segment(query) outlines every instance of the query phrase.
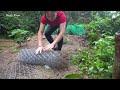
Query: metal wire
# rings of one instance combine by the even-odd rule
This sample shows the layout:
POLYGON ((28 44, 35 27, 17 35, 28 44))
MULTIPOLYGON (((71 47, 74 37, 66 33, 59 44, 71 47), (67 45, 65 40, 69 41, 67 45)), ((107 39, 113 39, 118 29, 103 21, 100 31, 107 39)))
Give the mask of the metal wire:
POLYGON ((21 62, 25 64, 33 64, 46 65, 50 66, 52 68, 62 68, 67 67, 67 62, 66 64, 65 60, 62 59, 61 52, 59 51, 53 51, 55 50, 48 51, 44 51, 41 55, 40 53, 38 54, 35 53, 35 49, 23 49, 19 52, 20 62, 21 62))

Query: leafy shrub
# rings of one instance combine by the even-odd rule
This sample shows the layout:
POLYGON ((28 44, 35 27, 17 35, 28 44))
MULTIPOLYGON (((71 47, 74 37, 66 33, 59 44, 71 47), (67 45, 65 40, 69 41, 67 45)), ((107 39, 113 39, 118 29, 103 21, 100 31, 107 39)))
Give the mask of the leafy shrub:
POLYGON ((12 29, 11 35, 8 36, 13 37, 14 37, 14 41, 21 46, 21 44, 26 42, 28 38, 28 37, 32 35, 32 33, 28 32, 30 31, 19 29, 14 29, 13 31, 12 29))
POLYGON ((99 39, 100 39, 100 37, 104 38, 105 37, 109 35, 109 36, 113 36, 115 33, 115 32, 119 31, 120 21, 120 14, 118 13, 116 13, 116 14, 108 17, 108 16, 104 18, 99 16, 98 16, 96 20, 92 20, 88 25, 85 25, 86 34, 88 35, 89 39, 89 45, 94 45, 94 43, 93 42, 98 40, 99 39), (98 36, 98 31, 99 33, 99 38, 98 36), (112 17, 114 16, 114 18, 112 17))
POLYGON ((0 11, 0 21, 1 19, 0 24, 0 37, 1 35, 9 38, 8 36, 12 31, 12 30, 20 28, 18 29, 22 29, 29 30, 29 31, 34 33, 35 34, 37 33, 39 29, 39 24, 40 26, 39 21, 39 19, 41 16, 40 12, 42 11, 2 11, 4 12, 0 11))
POLYGON ((95 46, 91 49, 84 49, 78 52, 78 54, 77 54, 73 56, 72 55, 71 61, 75 64, 79 66, 80 72, 80 77, 83 78, 84 78, 85 74, 86 76, 87 74, 88 78, 101 79, 108 79, 112 78, 113 60, 114 62, 114 36, 109 36, 105 38, 102 38, 99 40, 95 42, 95 46))

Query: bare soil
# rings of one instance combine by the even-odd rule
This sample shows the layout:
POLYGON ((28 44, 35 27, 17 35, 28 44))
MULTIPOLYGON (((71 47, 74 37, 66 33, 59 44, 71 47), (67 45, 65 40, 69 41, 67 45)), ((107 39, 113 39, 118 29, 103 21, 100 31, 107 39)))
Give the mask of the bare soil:
MULTIPOLYGON (((68 68, 63 70, 59 70, 47 69, 43 66, 37 65, 24 65, 20 63, 19 62, 17 45, 11 45, 13 46, 8 45, 8 46, 4 48, 0 48, 0 78, 3 79, 64 79, 65 75, 73 73, 79 73, 79 70, 77 66, 69 62, 69 66, 68 68)), ((70 61, 70 57, 75 54, 76 54, 78 50, 83 48, 87 48, 86 44, 86 40, 84 36, 69 35, 65 35, 64 38, 66 38, 66 43, 63 44, 62 51, 61 51, 63 55, 62 57, 66 60, 70 61)), ((20 48, 36 48, 37 50, 37 36, 34 36, 28 40, 27 45, 25 44, 22 45, 24 46, 20 48)), ((49 44, 49 43, 45 37, 44 35, 43 38, 43 44, 45 45, 49 44)), ((57 37, 55 36, 57 35, 53 35, 53 38, 57 37)), ((3 43, 1 42, 0 42, 1 45, 3 43)))

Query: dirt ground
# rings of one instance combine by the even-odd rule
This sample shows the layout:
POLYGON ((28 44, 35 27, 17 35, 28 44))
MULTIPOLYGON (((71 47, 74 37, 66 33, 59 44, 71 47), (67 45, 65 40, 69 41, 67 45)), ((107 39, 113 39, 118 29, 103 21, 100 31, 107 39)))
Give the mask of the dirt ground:
MULTIPOLYGON (((73 73, 79 73, 78 67, 69 62, 70 67, 64 70, 54 70, 50 68, 51 69, 46 69, 45 67, 38 65, 24 65, 19 63, 18 53, 16 50, 15 52, 17 45, 12 45, 14 46, 5 47, 7 48, 0 49, 0 78, 3 79, 64 79, 65 75, 73 73)), ((65 35, 64 39, 65 37, 66 39, 66 43, 63 44, 62 51, 61 51, 63 55, 62 57, 66 60, 70 61, 70 56, 75 54, 78 50, 83 48, 87 48, 86 43, 85 37, 83 36, 69 35, 65 35)), ((27 43, 27 46, 25 43, 22 48, 36 48, 37 50, 37 36, 33 36, 27 43)), ((43 44, 46 45, 50 43, 46 40, 45 36, 44 35, 43 38, 43 44)), ((57 37, 55 36, 57 35, 53 35, 53 38, 57 37)))

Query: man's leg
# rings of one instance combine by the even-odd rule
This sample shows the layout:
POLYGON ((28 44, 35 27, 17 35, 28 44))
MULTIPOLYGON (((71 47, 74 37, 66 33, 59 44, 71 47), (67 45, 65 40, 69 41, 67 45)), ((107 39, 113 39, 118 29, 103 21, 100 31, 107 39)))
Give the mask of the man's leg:
POLYGON ((53 27, 49 25, 45 33, 45 35, 48 41, 51 43, 54 41, 51 35, 58 27, 53 27))
MULTIPOLYGON (((57 46, 58 44, 58 48, 57 49, 61 51, 63 43, 63 36, 62 39, 58 42, 57 46)), ((58 33, 59 35, 59 30, 58 33)))
MULTIPOLYGON (((62 38, 58 43, 58 48, 57 49, 61 51, 63 43, 63 36, 62 38)), ((66 20, 66 26, 67 28, 67 24, 68 24, 66 20)), ((59 30, 58 33, 59 35, 59 30)), ((66 28, 65 27, 65 29, 66 29, 66 28)))

